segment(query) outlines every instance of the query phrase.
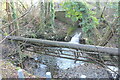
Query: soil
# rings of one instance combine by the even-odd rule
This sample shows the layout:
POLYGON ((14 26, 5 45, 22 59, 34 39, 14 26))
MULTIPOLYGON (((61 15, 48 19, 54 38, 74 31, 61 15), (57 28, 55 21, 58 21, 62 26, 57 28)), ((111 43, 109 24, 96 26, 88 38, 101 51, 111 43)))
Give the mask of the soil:
MULTIPOLYGON (((83 75, 84 75, 88 78, 108 78, 109 76, 106 70, 102 67, 96 64, 90 63, 84 63, 86 64, 76 66, 72 68, 70 68, 63 70, 59 70, 57 75, 53 75, 53 78, 80 78, 82 74, 83 75)), ((12 51, 11 49, 15 48, 16 47, 12 45, 11 44, 12 48, 10 48, 10 43, 9 46, 7 46, 8 44, 9 43, 5 44, 3 45, 4 49, 3 47, 3 52, 2 54, 4 55, 2 55, 5 60, 2 60, 0 62, 1 63, 0 68, 2 71, 2 77, 5 78, 15 78, 19 77, 17 75, 17 71, 18 67, 14 66, 14 65, 7 61, 6 60, 10 60, 8 61, 15 59, 15 60, 20 58, 16 56, 18 55, 14 56, 13 56, 15 53, 13 54, 11 53, 12 56, 12 57, 6 55, 9 55, 7 54, 11 52, 8 51, 12 51)), ((27 71, 23 70, 24 73, 26 78, 35 78, 38 76, 33 75, 28 73, 27 71)), ((35 53, 27 52, 23 53, 28 55, 29 53, 29 57, 32 57, 36 55, 35 53)), ((30 59, 30 62, 33 63, 35 62, 31 62, 31 60, 30 59)), ((29 62, 28 59, 27 61, 29 62)), ((32 64, 31 66, 33 66, 32 64)))
POLYGON ((73 68, 69 68, 65 70, 61 70, 59 71, 59 75, 55 76, 58 78, 81 78, 82 75, 85 75, 87 79, 88 78, 109 78, 109 76, 106 70, 102 67, 101 67, 98 65, 90 63, 85 63, 85 64, 77 66, 73 68))
MULTIPOLYGON (((0 60, 0 69, 2 74, 2 78, 18 78, 18 74, 17 76, 18 72, 17 74, 19 68, 15 66, 9 62, 4 60, 0 60)), ((33 76, 35 75, 30 74, 24 70, 23 71, 25 78, 40 78, 37 76, 33 76)))

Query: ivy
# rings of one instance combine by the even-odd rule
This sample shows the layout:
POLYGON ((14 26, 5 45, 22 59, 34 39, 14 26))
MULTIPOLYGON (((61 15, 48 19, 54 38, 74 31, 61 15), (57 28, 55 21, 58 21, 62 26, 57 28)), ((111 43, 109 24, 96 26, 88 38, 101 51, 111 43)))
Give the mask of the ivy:
POLYGON ((66 11, 66 17, 71 18, 72 21, 75 22, 79 20, 80 20, 79 26, 80 25, 82 25, 82 30, 87 33, 88 31, 92 29, 92 28, 97 26, 99 23, 98 24, 98 20, 95 16, 94 18, 95 12, 91 11, 86 4, 88 3, 82 2, 63 2, 65 3, 61 4, 62 6, 66 11))

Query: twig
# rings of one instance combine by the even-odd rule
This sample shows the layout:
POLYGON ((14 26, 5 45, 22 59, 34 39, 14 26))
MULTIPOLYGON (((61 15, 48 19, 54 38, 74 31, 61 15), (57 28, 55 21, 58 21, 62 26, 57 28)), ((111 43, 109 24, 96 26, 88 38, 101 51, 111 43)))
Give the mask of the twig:
POLYGON ((103 18, 103 14, 107 5, 107 2, 106 5, 104 7, 100 17, 103 18))
POLYGON ((110 70, 116 74, 119 74, 105 65, 105 64, 95 60, 91 58, 92 60, 99 64, 104 68, 106 68, 110 70))
POLYGON ((14 32, 18 30, 18 29, 15 30, 11 32, 11 33, 6 36, 5 35, 5 39, 4 37, 0 42, 0 44, 9 36, 14 33, 14 32))

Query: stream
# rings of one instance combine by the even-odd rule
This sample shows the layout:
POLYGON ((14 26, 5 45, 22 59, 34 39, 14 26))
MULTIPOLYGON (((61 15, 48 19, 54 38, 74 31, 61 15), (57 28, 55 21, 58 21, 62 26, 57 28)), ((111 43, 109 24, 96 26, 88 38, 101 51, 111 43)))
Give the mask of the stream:
MULTIPOLYGON (((107 71, 109 71, 112 75, 112 77, 116 78, 116 74, 115 74, 111 71, 99 66, 100 65, 85 62, 81 61, 77 61, 68 59, 56 57, 46 55, 42 54, 38 54, 33 52, 28 51, 27 53, 27 51, 25 52, 26 54, 30 53, 32 57, 26 58, 28 59, 24 61, 23 64, 24 67, 22 68, 24 69, 28 72, 32 74, 43 78, 44 77, 46 77, 46 73, 49 72, 51 73, 52 78, 79 78, 83 77, 92 78, 108 78, 108 74, 107 71)), ((68 42, 70 43, 79 44, 79 38, 81 37, 81 33, 77 33, 70 39, 72 40, 68 42)), ((66 50, 61 52, 65 54, 70 54, 74 55, 74 53, 72 52, 68 52, 70 50, 75 51, 75 49, 63 48, 62 49, 62 50, 66 50), (66 51, 67 49, 68 51, 66 51)), ((118 72, 118 68, 113 66, 107 66, 111 69, 116 72, 118 72)), ((80 57, 80 59, 86 60, 86 58, 84 58, 80 57)), ((79 54, 82 56, 87 56, 84 54, 79 54)), ((16 58, 17 59, 19 59, 18 54, 16 58)), ((55 47, 51 47, 49 48, 54 48, 55 50, 55 47)), ((64 55, 64 57, 67 57, 67 55, 64 55)), ((16 57, 15 56, 13 57, 12 58, 12 59, 16 57)), ((51 54, 50 52, 49 54, 51 54)))
POLYGON ((49 56, 44 55, 44 56, 38 58, 42 59, 41 62, 42 63, 37 63, 38 67, 33 71, 35 71, 34 74, 38 76, 46 77, 46 72, 51 72, 52 75, 57 75, 59 70, 64 70, 70 68, 72 68, 78 65, 82 64, 84 63, 77 61, 79 62, 74 63, 74 60, 64 59, 65 58, 60 58, 49 56))
MULTIPOLYGON (((75 63, 75 60, 73 60, 62 58, 54 57, 40 54, 40 55, 34 58, 35 61, 39 61, 37 62, 28 64, 30 63, 28 62, 24 64, 37 66, 32 69, 26 70, 29 72, 35 75, 43 77, 46 77, 46 72, 51 72, 52 75, 56 75, 57 75, 59 70, 65 70, 70 68, 74 68, 75 66, 82 65, 85 63, 81 61, 76 61, 75 63)), ((71 43, 75 43, 76 44, 77 43, 78 45, 79 41, 79 38, 81 34, 80 32, 80 34, 76 33, 72 38, 70 42, 71 43)), ((72 52, 62 51, 62 53, 69 54, 75 54, 72 52)), ((61 48, 64 50, 69 50, 71 49, 65 48, 61 48)), ((73 48, 72 50, 74 50, 73 48)), ((64 57, 66 57, 65 55, 64 57)), ((83 59, 82 57, 81 59, 83 59)), ((51 76, 53 77, 55 76, 53 76, 51 76)))
MULTIPOLYGON (((65 76, 67 73, 67 76, 72 76, 68 73, 76 73, 72 75, 75 75, 75 77, 71 77, 74 78, 81 78, 79 77, 86 74, 88 76, 86 77, 95 78, 93 77, 98 78, 104 78, 105 76, 105 79, 108 75, 107 71, 108 71, 113 74, 112 75, 115 79, 116 75, 116 73, 115 75, 112 71, 104 69, 102 67, 98 68, 96 68, 100 66, 93 65, 92 66, 90 62, 89 64, 86 62, 78 61, 77 60, 75 64, 75 60, 73 60, 62 58, 55 57, 41 54, 38 54, 37 57, 32 58, 34 59, 29 59, 24 62, 25 67, 24 68, 25 70, 34 75, 41 77, 46 77, 46 73, 49 72, 51 73, 52 78, 59 78, 60 75, 60 78, 66 77, 65 76), (79 69, 84 69, 84 71, 83 71, 79 69), (79 71, 74 71, 74 69, 77 70, 79 71), (94 76, 92 72, 96 73, 94 74, 94 76), (76 75, 80 74, 81 75, 77 76, 76 75), (81 67, 82 66, 84 67, 81 67), (82 72, 79 72, 80 71, 82 72)), ((107 66, 111 69, 117 72, 118 70, 118 68, 113 66, 107 66)), ((66 53, 71 54, 73 53, 63 52, 66 53)), ((68 48, 64 48, 65 50, 68 48)), ((84 59, 86 58, 82 58, 80 59, 84 59)))
MULTIPOLYGON (((97 78, 104 77, 106 78, 108 75, 107 71, 108 71, 113 74, 112 75, 115 79, 116 75, 111 71, 109 70, 105 71, 107 70, 100 68, 102 69, 98 68, 99 69, 95 68, 98 67, 99 66, 94 67, 94 65, 89 64, 85 63, 87 62, 77 61, 75 63, 75 60, 73 60, 62 58, 56 57, 40 54, 39 54, 31 60, 30 59, 24 62, 26 63, 23 64, 27 65, 24 69, 28 71, 30 73, 34 75, 42 77, 46 77, 46 73, 49 72, 51 73, 52 78, 57 78, 59 77, 57 76, 62 74, 61 78, 62 77, 65 75, 70 76, 69 72, 70 73, 76 73, 72 75, 75 75, 78 79, 78 76, 80 79, 80 76, 82 76, 86 77, 87 74, 87 77, 97 78), (74 67, 78 67, 78 69, 79 71, 79 68, 81 69, 85 69, 86 69, 84 74, 83 72, 82 74, 82 71, 81 73, 78 71, 74 72, 74 70, 70 71, 70 70, 76 68, 74 67), (91 72, 96 71, 96 73, 94 74, 91 72), (84 67, 84 64, 88 66, 86 66, 84 67), (81 67, 81 68, 79 67, 81 66, 83 66, 83 68, 81 67), (87 69, 91 71, 88 72, 87 69), (80 74, 81 75, 77 76, 76 75, 80 74), (66 71, 67 69, 68 71, 68 72, 66 71)), ((78 34, 77 32, 71 39, 70 43, 79 44, 79 39, 81 35, 81 33, 78 34)), ((107 66, 111 69, 115 71, 119 71, 117 70, 119 69, 113 66, 107 66)), ((72 52, 62 51, 62 53, 69 54, 75 54, 72 52)), ((73 50, 73 51, 76 49, 61 48, 64 50, 73 50)), ((85 61, 85 58, 80 57, 80 59, 84 59, 85 61)), ((67 55, 64 55, 64 57, 67 57, 67 55)), ((75 69, 76 71, 77 69, 77 68, 75 69)), ((83 55, 82 53, 81 56, 83 55)), ((80 70, 81 72, 82 70, 80 70)))

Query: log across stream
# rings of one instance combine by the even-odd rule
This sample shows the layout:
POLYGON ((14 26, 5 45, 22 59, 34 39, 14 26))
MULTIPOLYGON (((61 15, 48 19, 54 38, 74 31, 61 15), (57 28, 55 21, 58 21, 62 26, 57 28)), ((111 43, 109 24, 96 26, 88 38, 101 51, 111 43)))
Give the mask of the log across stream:
MULTIPOLYGON (((76 67, 77 66, 83 65, 87 63, 80 61, 76 61, 78 62, 74 63, 74 60, 72 60, 61 58, 53 57, 48 55, 44 55, 40 54, 39 56, 35 57, 34 56, 34 60, 38 59, 36 60, 40 61, 40 63, 36 62, 26 61, 25 65, 28 64, 26 65, 30 65, 25 68, 28 72, 35 74, 34 75, 45 77, 45 73, 49 71, 50 72, 55 76, 57 73, 58 75, 61 69, 63 71, 71 68, 71 69, 76 67), (37 67, 32 67, 34 65, 35 66, 37 67), (31 70, 30 67, 31 67, 33 68, 31 70)), ((117 55, 115 56, 119 55, 118 52, 118 48, 113 48, 98 46, 91 45, 75 44, 77 43, 63 42, 54 41, 46 40, 38 39, 28 38, 20 37, 12 36, 8 36, 7 39, 11 39, 12 40, 24 42, 36 44, 41 46, 41 44, 48 45, 56 47, 62 47, 62 49, 66 49, 71 48, 77 50, 75 49, 89 51, 94 52, 98 52, 102 54, 108 54, 117 55)), ((96 74, 92 76, 91 77, 94 78, 98 78, 98 75, 100 79, 100 77, 104 77, 99 74, 102 72, 102 69, 99 70, 100 73, 96 75, 96 74)), ((87 71, 86 73, 87 77, 90 77, 90 75, 92 74, 87 74, 87 71)), ((56 77, 53 78, 58 78, 60 75, 56 77)), ((90 71, 93 66, 89 69, 90 71)), ((76 77, 78 78, 81 76, 76 77)), ((107 73, 105 72, 104 72, 105 74, 107 73)), ((65 53, 67 52, 62 52, 65 53)), ((70 54, 72 53, 67 53, 70 54)), ((76 72, 71 72, 74 73, 76 72)), ((61 72, 60 74, 62 74, 61 72)), ((63 77, 62 75, 61 77, 63 77)), ((86 67, 87 69, 87 66, 86 67)), ((107 78, 107 75, 106 76, 107 78)))
POLYGON ((103 47, 101 46, 90 45, 78 44, 71 43, 65 42, 52 41, 48 40, 37 39, 31 38, 27 38, 15 36, 8 36, 7 39, 9 39, 19 41, 33 43, 38 45, 41 44, 54 46, 59 47, 63 47, 77 49, 88 51, 91 51, 103 53, 115 55, 119 55, 118 50, 118 48, 103 47))

